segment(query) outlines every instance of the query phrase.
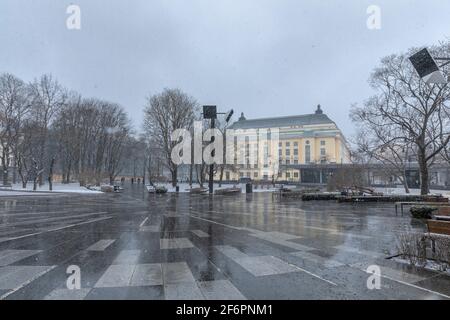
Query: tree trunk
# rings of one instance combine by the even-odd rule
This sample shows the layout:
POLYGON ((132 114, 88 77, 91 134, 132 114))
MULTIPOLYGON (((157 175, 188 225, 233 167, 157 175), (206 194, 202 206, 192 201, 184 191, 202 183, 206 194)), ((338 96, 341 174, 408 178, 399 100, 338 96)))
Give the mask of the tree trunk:
POLYGON ((224 165, 221 165, 220 171, 219 182, 219 187, 223 186, 222 185, 224 170, 224 165))
POLYGON ((55 158, 52 158, 49 169, 48 181, 49 183, 49 191, 52 191, 53 189, 53 170, 55 162, 55 158))
POLYGON ((146 175, 146 169, 147 163, 147 159, 144 159, 143 171, 143 175, 142 184, 145 185, 146 175))
POLYGON ((429 171, 428 164, 426 160, 426 153, 425 149, 421 148, 419 148, 418 153, 418 162, 420 170, 420 185, 421 195, 427 195, 429 192, 429 171))
POLYGON ((70 182, 70 175, 72 164, 70 160, 67 167, 67 169, 66 176, 62 178, 64 179, 62 180, 65 180, 65 183, 69 184, 70 182))
POLYGON ((28 178, 25 178, 25 176, 23 172, 23 166, 22 162, 19 157, 17 163, 17 167, 18 173, 21 179, 22 184, 22 188, 25 189, 26 189, 27 182, 28 178))
POLYGON ((8 169, 4 167, 3 168, 3 185, 8 185, 8 169))
POLYGON ((8 185, 8 163, 7 165, 8 160, 7 159, 8 155, 6 149, 2 151, 2 160, 3 178, 3 185, 8 185))
POLYGON ((410 193, 410 189, 409 188, 407 179, 406 174, 404 171, 402 180, 405 191, 405 193, 409 194, 410 193))
POLYGON ((172 180, 172 187, 175 187, 177 184, 177 167, 176 167, 171 170, 172 180))

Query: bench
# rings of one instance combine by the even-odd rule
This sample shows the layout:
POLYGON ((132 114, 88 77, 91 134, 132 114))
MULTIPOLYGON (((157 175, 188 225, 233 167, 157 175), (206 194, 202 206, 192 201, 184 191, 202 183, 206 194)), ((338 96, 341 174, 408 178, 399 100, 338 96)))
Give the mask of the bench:
POLYGON ((427 222, 428 232, 434 234, 446 235, 450 236, 450 221, 431 220, 427 220, 427 222))
POLYGON ((428 233, 424 235, 427 238, 431 241, 433 254, 436 250, 436 246, 435 244, 437 239, 447 239, 444 241, 450 241, 450 221, 428 220, 427 219, 427 223, 428 233))
POLYGON ((441 206, 437 208, 439 209, 438 210, 437 215, 442 216, 450 216, 450 206, 441 206))

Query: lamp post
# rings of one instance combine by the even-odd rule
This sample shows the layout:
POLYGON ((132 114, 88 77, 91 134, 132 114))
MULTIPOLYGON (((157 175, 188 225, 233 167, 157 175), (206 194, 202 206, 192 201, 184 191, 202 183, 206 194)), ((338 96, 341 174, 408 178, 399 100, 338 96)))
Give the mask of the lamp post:
POLYGON ((427 48, 425 48, 412 55, 409 59, 414 68, 417 72, 420 77, 425 83, 430 84, 446 84, 447 82, 441 70, 441 68, 449 64, 450 64, 450 58, 440 57, 433 57, 430 53, 427 48), (446 61, 439 65, 436 62, 436 61, 446 61))
MULTIPOLYGON (((215 128, 215 121, 217 117, 217 114, 224 114, 226 115, 225 120, 227 124, 234 112, 233 109, 232 109, 226 113, 218 113, 217 110, 217 106, 213 105, 204 105, 203 108, 203 118, 206 119, 210 119, 210 128, 213 129, 215 128)), ((209 169, 209 194, 213 194, 214 172, 214 165, 215 164, 211 163, 209 169)), ((215 140, 215 136, 213 134, 211 137, 211 142, 212 144, 215 140)), ((213 149, 211 156, 214 157, 215 155, 215 150, 213 149)))

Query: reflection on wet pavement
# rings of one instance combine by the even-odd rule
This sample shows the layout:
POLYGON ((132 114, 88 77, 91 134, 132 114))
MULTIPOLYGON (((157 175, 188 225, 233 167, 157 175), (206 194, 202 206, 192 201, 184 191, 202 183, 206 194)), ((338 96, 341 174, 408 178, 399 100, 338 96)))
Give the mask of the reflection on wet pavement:
POLYGON ((407 230, 423 231, 425 226, 412 224, 409 217, 396 217, 393 204, 342 204, 324 201, 274 200, 270 193, 256 193, 252 195, 216 196, 180 194, 148 195, 140 185, 127 185, 124 194, 109 194, 0 198, 0 298, 5 299, 349 299, 444 299, 450 297, 450 276, 440 273, 416 269, 385 258, 396 253, 396 233, 407 230), (365 271, 369 265, 377 265, 381 267, 382 285, 380 290, 369 290, 366 285, 369 274, 365 271), (69 290, 66 286, 67 268, 72 265, 79 266, 81 273, 81 290, 69 290))

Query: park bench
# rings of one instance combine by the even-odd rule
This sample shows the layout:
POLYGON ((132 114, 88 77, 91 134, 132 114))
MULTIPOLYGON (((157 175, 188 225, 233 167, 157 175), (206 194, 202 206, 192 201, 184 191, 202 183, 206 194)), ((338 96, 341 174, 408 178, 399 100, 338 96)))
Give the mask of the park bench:
POLYGON ((427 219, 427 224, 428 232, 425 236, 429 239, 431 240, 432 248, 432 252, 436 252, 436 246, 435 244, 437 239, 441 239, 444 238, 450 240, 450 221, 428 220, 427 219))
POLYGON ((438 206, 437 214, 434 215, 434 219, 444 221, 450 221, 450 206, 440 206, 439 208, 438 206))
POLYGON ((450 221, 431 220, 427 220, 428 233, 432 234, 445 235, 450 236, 450 221))

